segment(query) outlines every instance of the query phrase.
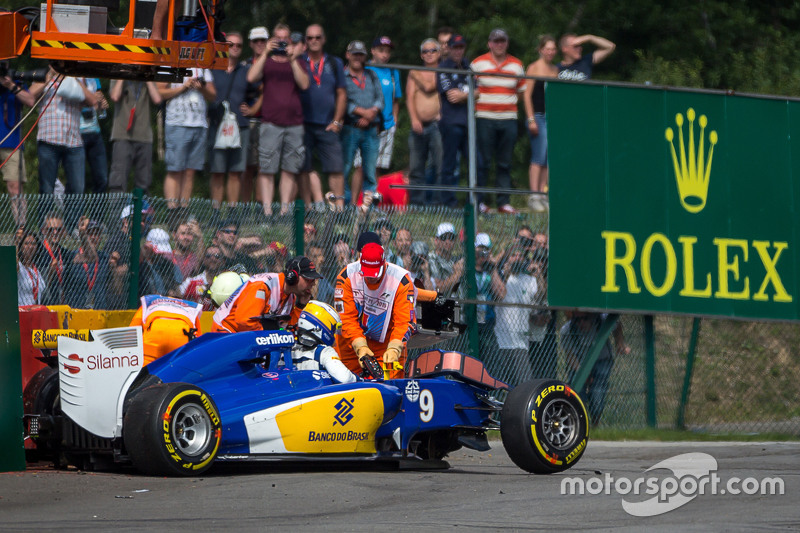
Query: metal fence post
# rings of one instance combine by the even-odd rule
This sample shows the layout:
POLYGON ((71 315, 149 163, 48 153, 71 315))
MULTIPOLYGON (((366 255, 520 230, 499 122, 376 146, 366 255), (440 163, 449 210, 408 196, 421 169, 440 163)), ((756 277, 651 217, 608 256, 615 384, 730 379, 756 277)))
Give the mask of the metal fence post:
POLYGON ((696 347, 699 334, 700 324, 701 318, 694 318, 692 328, 686 359, 686 365, 683 386, 676 419, 676 428, 681 429, 685 429, 685 412, 688 401, 693 370, 694 363, 696 355, 696 347))
MULTIPOLYGON (((475 225, 475 210, 473 204, 467 203, 464 208, 464 246, 465 270, 464 274, 467 290, 467 299, 474 301, 477 297, 476 266, 475 262, 474 245, 476 232, 475 225)), ((465 316, 468 327, 468 334, 470 354, 480 359, 480 342, 477 321, 477 308, 475 304, 466 304, 464 307, 465 316)))
POLYGON ((644 317, 645 340, 646 390, 646 404, 647 408, 646 417, 648 427, 654 428, 657 426, 656 403, 655 357, 655 343, 654 318, 651 314, 644 317))
POLYGON ((468 204, 472 204, 477 209, 477 204, 474 189, 477 185, 476 172, 476 164, 477 160, 476 153, 476 133, 475 110, 475 97, 476 91, 474 74, 470 72, 468 76, 468 85, 469 89, 468 98, 468 176, 470 189, 468 204))
POLYGON ((583 360, 570 385, 577 391, 582 391, 595 365, 604 346, 617 324, 620 316, 616 314, 609 314, 607 318, 602 322, 597 333, 594 341, 583 360))
POLYGON ((0 288, 0 297, 9 304, 0 317, 0 351, 0 400, 3 406, 0 412, 0 472, 25 470, 26 464, 23 437, 22 417, 23 413, 22 390, 22 377, 20 353, 20 329, 18 307, 17 283, 8 281, 16 279, 16 249, 12 246, 2 246, 0 250, 0 270, 7 281, 0 288))
POLYGON ((129 280, 128 309, 138 309, 140 262, 141 228, 143 200, 144 189, 135 188, 133 192, 133 206, 131 216, 130 236, 131 235, 130 247, 129 280))
POLYGON ((295 256, 299 256, 304 255, 304 233, 305 211, 305 204, 302 199, 296 199, 294 207, 294 224, 295 256))

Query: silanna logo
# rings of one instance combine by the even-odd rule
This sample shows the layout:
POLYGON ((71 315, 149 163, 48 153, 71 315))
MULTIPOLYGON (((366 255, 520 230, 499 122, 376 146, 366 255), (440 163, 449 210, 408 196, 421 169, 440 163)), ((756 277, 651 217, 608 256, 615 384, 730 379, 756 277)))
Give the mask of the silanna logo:
POLYGON ((679 156, 676 152, 673 129, 669 127, 665 129, 665 138, 670 144, 670 149, 681 206, 690 213, 699 213, 705 206, 707 198, 714 148, 718 141, 718 135, 716 131, 710 131, 709 140, 710 145, 707 154, 705 148, 705 130, 708 124, 707 115, 700 115, 698 122, 700 128, 698 136, 699 147, 695 145, 695 132, 694 123, 696 114, 693 108, 688 108, 686 114, 688 121, 688 151, 684 142, 684 116, 680 113, 676 114, 675 121, 678 130, 679 156))
MULTIPOLYGON (((71 365, 63 362, 63 368, 71 374, 76 374, 80 372, 81 368, 80 366, 71 365)), ((65 358, 69 359, 67 360, 83 363, 84 359, 80 357, 76 354, 71 354, 65 358)))
POLYGON ((354 407, 352 398, 349 402, 346 398, 343 398, 334 406, 338 411, 334 417, 335 418, 334 427, 337 422, 342 426, 346 425, 350 421, 355 417, 351 413, 354 407))
MULTIPOLYGON (((139 365, 139 356, 135 355, 108 356, 100 355, 90 355, 85 358, 85 366, 86 370, 97 370, 121 368, 131 368, 139 365)), ((72 374, 78 374, 82 369, 82 365, 64 363, 62 363, 65 370, 72 374)), ((84 363, 84 358, 76 354, 71 354, 65 358, 80 364, 84 363)))

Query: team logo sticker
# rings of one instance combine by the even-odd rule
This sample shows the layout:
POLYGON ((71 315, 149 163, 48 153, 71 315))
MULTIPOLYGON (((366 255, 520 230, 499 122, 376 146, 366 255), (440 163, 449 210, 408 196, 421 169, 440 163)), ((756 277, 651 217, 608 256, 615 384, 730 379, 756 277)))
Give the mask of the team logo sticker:
POLYGON ((417 402, 420 394, 420 387, 418 381, 412 380, 407 383, 405 389, 405 395, 408 400, 412 402, 417 402))
POLYGON ((279 376, 276 372, 266 372, 261 375, 264 378, 273 380, 277 380, 279 376))
POLYGON ((335 418, 334 427, 337 422, 342 426, 346 425, 350 421, 355 417, 351 413, 354 407, 352 398, 349 402, 346 398, 343 398, 333 406, 338 410, 334 418, 335 418))

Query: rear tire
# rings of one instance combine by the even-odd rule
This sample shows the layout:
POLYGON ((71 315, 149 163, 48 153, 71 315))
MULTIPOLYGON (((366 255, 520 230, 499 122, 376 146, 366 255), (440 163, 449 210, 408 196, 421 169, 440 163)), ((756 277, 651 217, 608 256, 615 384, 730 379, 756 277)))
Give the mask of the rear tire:
POLYGON ((184 383, 157 384, 141 390, 130 403, 124 417, 123 426, 123 435, 126 448, 135 467, 142 472, 151 475, 177 475, 188 476, 200 474, 212 466, 221 441, 221 426, 219 412, 212 399, 200 388, 184 383))
POLYGON ((588 438, 588 416, 583 403, 575 391, 565 383, 555 380, 533 380, 519 385, 510 392, 504 404, 502 413, 501 434, 504 447, 515 464, 528 472, 539 474, 548 474, 563 471, 575 465, 586 449, 588 438))

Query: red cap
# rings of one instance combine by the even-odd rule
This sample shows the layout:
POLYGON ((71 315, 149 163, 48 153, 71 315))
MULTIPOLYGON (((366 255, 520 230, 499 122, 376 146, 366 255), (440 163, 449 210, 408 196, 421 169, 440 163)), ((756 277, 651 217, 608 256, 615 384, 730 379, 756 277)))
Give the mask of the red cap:
POLYGON ((374 243, 368 243, 362 248, 360 261, 361 267, 361 272, 364 277, 369 277, 374 278, 380 276, 384 263, 384 250, 381 245, 374 243))

